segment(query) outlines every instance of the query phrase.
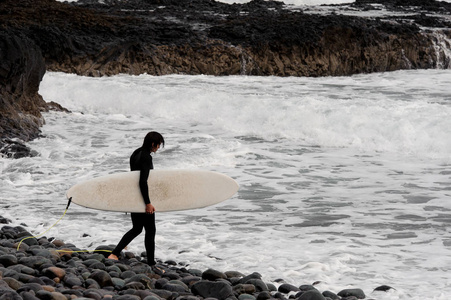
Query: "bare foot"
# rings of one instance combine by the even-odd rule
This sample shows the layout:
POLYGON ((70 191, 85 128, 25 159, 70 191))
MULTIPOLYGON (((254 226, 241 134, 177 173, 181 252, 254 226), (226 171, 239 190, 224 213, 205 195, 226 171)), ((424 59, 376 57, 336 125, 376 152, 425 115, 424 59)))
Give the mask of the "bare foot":
POLYGON ((116 255, 112 254, 111 253, 108 257, 108 259, 117 260, 118 260, 118 257, 116 255))

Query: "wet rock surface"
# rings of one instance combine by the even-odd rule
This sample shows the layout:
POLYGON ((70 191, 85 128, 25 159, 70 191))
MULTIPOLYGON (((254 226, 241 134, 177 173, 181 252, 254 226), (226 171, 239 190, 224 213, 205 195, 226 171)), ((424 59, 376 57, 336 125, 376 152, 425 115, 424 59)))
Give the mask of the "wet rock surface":
POLYGON ((42 97, 37 93, 40 81, 45 72, 45 65, 40 49, 36 46, 34 42, 18 31, 0 31, 0 110, 1 114, 0 125, 0 153, 10 153, 10 156, 16 157, 27 156, 27 147, 19 142, 11 139, 17 138, 23 141, 28 141, 38 136, 40 127, 44 121, 41 116, 40 111, 46 108, 46 104, 42 97))
POLYGON ((2 5, 3 17, 0 21, 9 28, 15 28, 34 42, 42 52, 48 70, 68 72, 91 76, 111 75, 120 73, 137 74, 146 73, 156 75, 177 74, 312 76, 347 75, 365 72, 389 71, 410 68, 424 68, 435 67, 437 59, 432 51, 430 39, 419 26, 449 28, 449 21, 436 15, 451 14, 450 3, 434 1, 375 1, 362 0, 343 7, 359 10, 382 9, 408 12, 405 17, 366 18, 336 14, 323 15, 311 14, 306 10, 292 10, 281 2, 256 0, 243 4, 228 4, 207 0, 155 1, 131 0, 126 1, 112 0, 99 2, 84 0, 69 4, 46 0, 7 0, 2 5))
POLYGON ((162 75, 171 74, 310 76, 336 76, 420 68, 449 68, 450 62, 442 47, 449 48, 449 36, 451 4, 438 1, 359 0, 351 4, 334 6, 339 10, 329 14, 312 14, 309 8, 293 9, 277 1, 255 0, 245 4, 227 4, 210 0, 109 0, 101 1, 87 0, 65 3, 49 0, 6 0, 0 2, 0 114, 0 156, 19 157, 36 155, 23 144, 39 136, 39 129, 44 122, 40 112, 56 107, 46 103, 38 93, 40 82, 46 70, 66 72, 89 76, 101 76, 121 73, 162 75), (367 17, 356 17, 343 12, 379 10, 407 13, 402 15, 367 17))
MULTIPOLYGON (((321 291, 314 285, 305 284, 298 286, 285 283, 279 278, 278 283, 264 282, 261 274, 255 272, 247 275, 234 271, 223 272, 213 269, 203 271, 172 261, 158 263, 159 270, 153 269, 146 264, 145 256, 137 256, 130 252, 122 253, 119 261, 107 259, 108 253, 100 250, 111 250, 113 246, 103 245, 89 252, 58 239, 43 237, 33 239, 25 226, 10 226, 6 224, 0 228, 0 300, 16 299, 67 300, 79 298, 94 299, 116 299, 157 300, 166 299, 170 300, 225 299, 257 300, 262 299, 338 300, 365 299, 365 293, 360 288, 344 289, 336 293, 327 290, 321 291)), ((385 291, 392 288, 388 286, 383 286, 385 291)))

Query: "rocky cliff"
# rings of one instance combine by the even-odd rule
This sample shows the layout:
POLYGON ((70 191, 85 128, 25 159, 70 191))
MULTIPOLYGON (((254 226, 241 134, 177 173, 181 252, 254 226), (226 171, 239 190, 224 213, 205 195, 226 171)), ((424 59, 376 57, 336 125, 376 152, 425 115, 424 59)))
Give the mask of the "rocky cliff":
POLYGON ((0 125, 0 134, 7 147, 2 149, 2 153, 14 153, 21 152, 22 145, 13 139, 15 138, 23 141, 27 141, 38 136, 39 128, 44 122, 40 113, 41 109, 46 109, 46 103, 38 93, 39 84, 45 72, 45 64, 40 50, 33 41, 17 31, 0 31, 0 83, 1 87, 0 94, 0 110, 1 114, 0 125))
POLYGON ((450 3, 433 1, 359 0, 351 5, 333 6, 331 10, 321 13, 287 7, 281 2, 255 0, 248 3, 231 5, 211 0, 106 0, 101 3, 91 0, 81 0, 72 4, 46 0, 5 0, 0 3, 0 104, 0 135, 2 152, 11 156, 11 145, 18 147, 17 139, 27 141, 36 137, 43 122, 40 111, 49 109, 49 105, 38 95, 39 83, 46 70, 67 72, 90 76, 101 76, 121 73, 136 74, 146 73, 155 75, 174 74, 312 76, 347 75, 365 72, 376 72, 415 68, 449 67, 450 62, 440 47, 436 28, 445 28, 440 34, 445 37, 444 47, 451 48, 446 37, 449 27, 450 3), (396 11, 395 15, 356 17, 354 13, 374 10, 396 11), (401 18, 399 12, 410 12, 401 18))

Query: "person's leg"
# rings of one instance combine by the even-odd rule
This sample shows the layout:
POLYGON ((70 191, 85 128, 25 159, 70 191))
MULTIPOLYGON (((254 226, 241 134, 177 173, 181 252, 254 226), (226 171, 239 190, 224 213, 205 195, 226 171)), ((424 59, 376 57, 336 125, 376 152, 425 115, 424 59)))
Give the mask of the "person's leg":
POLYGON ((133 228, 124 235, 109 257, 109 258, 114 259, 118 259, 118 257, 123 249, 135 238, 141 233, 144 225, 142 221, 142 217, 139 215, 144 215, 146 214, 136 213, 131 213, 131 217, 133 228))
POLYGON ((145 217, 146 221, 145 219, 144 226, 146 231, 145 234, 145 246, 147 254, 147 261, 150 266, 152 266, 156 264, 155 259, 155 238, 156 232, 155 217, 155 213, 151 214, 147 214, 145 217))

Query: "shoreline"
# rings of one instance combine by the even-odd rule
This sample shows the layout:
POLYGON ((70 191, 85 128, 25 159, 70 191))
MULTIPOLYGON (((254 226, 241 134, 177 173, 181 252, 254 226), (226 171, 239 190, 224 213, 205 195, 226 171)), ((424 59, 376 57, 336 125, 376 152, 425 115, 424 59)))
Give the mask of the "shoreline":
MULTIPOLYGON (((84 250, 57 238, 35 237, 29 238, 31 234, 23 226, 9 226, 10 221, 0 216, 0 299, 51 299, 58 300, 84 298, 95 299, 128 299, 141 300, 181 299, 191 300, 213 298, 221 300, 228 299, 251 300, 280 299, 321 300, 344 300, 367 299, 363 291, 357 288, 338 291, 320 291, 312 284, 301 284, 297 286, 286 283, 280 278, 273 283, 262 281, 262 275, 256 272, 245 274, 235 271, 221 271, 210 268, 206 270, 191 269, 186 265, 171 260, 163 262, 157 260, 158 266, 164 271, 152 270, 146 263, 145 253, 140 256, 130 252, 122 252, 119 262, 106 258, 110 253, 102 250, 111 251, 115 245, 100 245, 94 250, 84 250), (19 250, 16 249, 22 240, 19 250)), ((386 292, 392 288, 387 286, 376 287, 375 291, 386 292)))

